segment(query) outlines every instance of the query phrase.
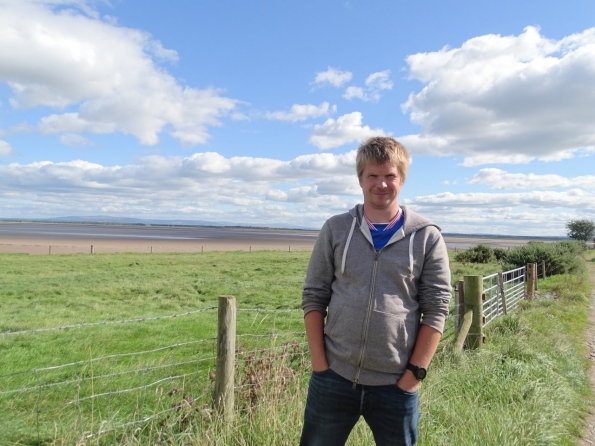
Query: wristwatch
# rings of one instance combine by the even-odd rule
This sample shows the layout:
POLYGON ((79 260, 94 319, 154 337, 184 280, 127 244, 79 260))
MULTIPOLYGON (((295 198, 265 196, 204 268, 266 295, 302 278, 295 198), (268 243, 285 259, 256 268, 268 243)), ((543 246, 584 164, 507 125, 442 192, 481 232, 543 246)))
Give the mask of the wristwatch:
POLYGON ((427 373, 427 369, 423 367, 414 365, 409 362, 408 361, 406 368, 411 371, 412 371, 415 378, 419 381, 421 381, 426 377, 427 373))

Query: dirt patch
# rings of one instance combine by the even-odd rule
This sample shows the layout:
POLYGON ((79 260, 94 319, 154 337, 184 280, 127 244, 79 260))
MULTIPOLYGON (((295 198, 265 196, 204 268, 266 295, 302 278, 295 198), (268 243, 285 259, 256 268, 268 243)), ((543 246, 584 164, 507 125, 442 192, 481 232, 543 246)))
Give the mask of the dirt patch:
MULTIPOLYGON (((589 358, 591 362, 590 375, 591 386, 595 393, 595 264, 590 261, 588 265, 591 282, 594 286, 589 317, 590 325, 587 334, 587 344, 589 348, 589 358)), ((580 442, 581 446, 590 446, 595 445, 595 411, 592 407, 591 413, 587 421, 587 425, 583 437, 580 442)))

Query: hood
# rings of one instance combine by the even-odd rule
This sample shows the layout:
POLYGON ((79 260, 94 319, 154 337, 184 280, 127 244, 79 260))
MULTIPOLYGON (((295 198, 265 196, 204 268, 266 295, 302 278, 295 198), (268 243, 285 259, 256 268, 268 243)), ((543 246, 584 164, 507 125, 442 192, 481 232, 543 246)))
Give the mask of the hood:
MULTIPOLYGON (((434 226, 441 232, 441 228, 437 225, 404 206, 400 206, 404 215, 404 220, 403 225, 393 236, 387 244, 387 246, 410 235, 409 242, 409 272, 412 277, 413 274, 413 266, 414 262, 413 255, 413 240, 417 231, 428 226, 434 226)), ((361 231, 368 241, 373 245, 372 237, 368 227, 364 222, 363 213, 363 204, 359 204, 352 208, 349 212, 353 219, 342 258, 341 273, 344 274, 347 255, 349 247, 356 225, 359 224, 361 231)))

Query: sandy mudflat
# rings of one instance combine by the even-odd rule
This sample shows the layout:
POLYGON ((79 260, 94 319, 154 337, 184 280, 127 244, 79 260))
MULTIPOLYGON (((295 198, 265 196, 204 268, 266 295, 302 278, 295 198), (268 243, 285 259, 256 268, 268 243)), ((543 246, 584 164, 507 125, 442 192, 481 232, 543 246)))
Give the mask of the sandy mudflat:
POLYGON ((291 241, 283 242, 259 239, 207 240, 149 240, 127 239, 111 240, 99 239, 61 239, 39 238, 15 239, 0 238, 0 252, 14 252, 34 254, 48 254, 51 250, 51 254, 82 253, 90 253, 92 244, 95 253, 132 252, 158 253, 163 252, 239 251, 273 250, 311 250, 314 242, 308 241, 291 241))
POLYGON ((2 223, 0 227, 0 252, 19 252, 35 254, 48 254, 51 250, 51 254, 70 253, 90 253, 92 245, 95 253, 122 252, 177 252, 273 250, 312 250, 318 231, 284 230, 241 228, 192 227, 125 225, 46 224, 31 223, 2 223))
POLYGON ((555 240, 551 239, 545 239, 534 238, 530 239, 524 238, 510 238, 500 237, 478 236, 447 236, 444 236, 448 249, 467 249, 475 246, 479 244, 485 244, 494 248, 512 248, 526 244, 530 241, 535 241, 542 240, 540 241, 551 242, 555 240))
MULTIPOLYGON (((0 252, 7 252, 37 254, 57 254, 90 253, 92 244, 95 253, 130 252, 186 252, 272 250, 300 251, 313 249, 317 231, 289 231, 267 230, 235 231, 231 229, 221 229, 219 235, 207 238, 185 239, 170 239, 146 237, 136 238, 123 236, 116 238, 108 238, 100 236, 71 237, 47 235, 20 237, 7 234, 0 234, 0 252)), ((481 243, 496 247, 506 248, 526 244, 529 239, 458 236, 444 236, 449 249, 463 250, 481 243)))

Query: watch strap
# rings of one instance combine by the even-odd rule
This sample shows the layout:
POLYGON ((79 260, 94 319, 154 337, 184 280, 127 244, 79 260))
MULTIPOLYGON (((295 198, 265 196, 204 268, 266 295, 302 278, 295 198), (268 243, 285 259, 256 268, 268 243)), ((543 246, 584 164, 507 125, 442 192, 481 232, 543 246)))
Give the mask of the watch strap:
POLYGON ((421 381, 426 377, 427 373, 427 369, 421 366, 417 366, 412 364, 408 361, 406 368, 412 372, 414 376, 417 380, 421 381))

